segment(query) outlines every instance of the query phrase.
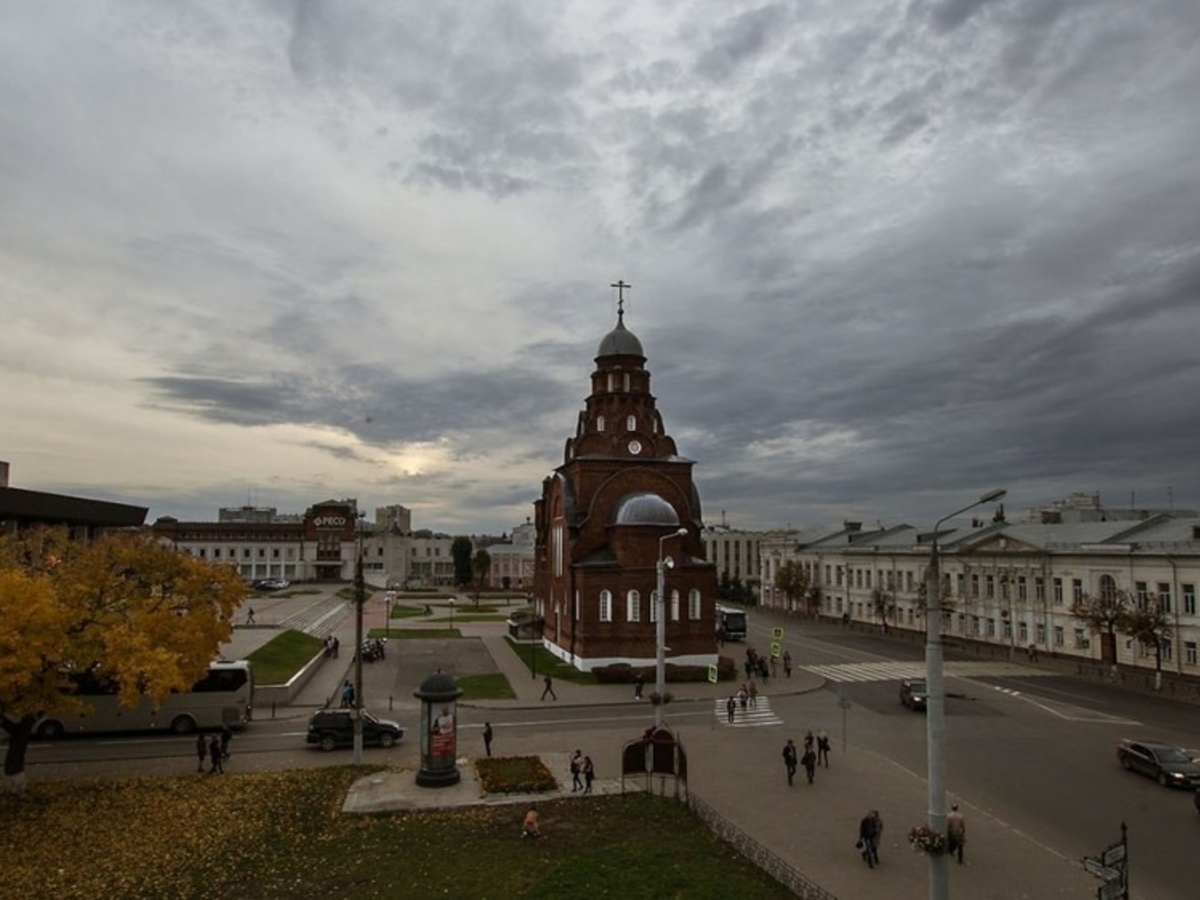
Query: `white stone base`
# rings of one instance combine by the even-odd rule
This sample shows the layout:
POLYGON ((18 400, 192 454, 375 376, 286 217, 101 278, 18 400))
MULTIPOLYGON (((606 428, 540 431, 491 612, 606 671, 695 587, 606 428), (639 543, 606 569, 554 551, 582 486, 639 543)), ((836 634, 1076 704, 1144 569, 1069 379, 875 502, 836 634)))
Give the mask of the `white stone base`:
MULTIPOLYGON (((585 658, 571 653, 548 640, 543 640, 543 647, 561 660, 584 672, 589 672, 595 668, 618 664, 626 664, 636 667, 654 667, 657 662, 656 657, 611 657, 585 658)), ((709 654, 697 654, 678 656, 667 656, 666 661, 667 665, 688 666, 706 666, 718 663, 718 654, 714 652, 709 654)))

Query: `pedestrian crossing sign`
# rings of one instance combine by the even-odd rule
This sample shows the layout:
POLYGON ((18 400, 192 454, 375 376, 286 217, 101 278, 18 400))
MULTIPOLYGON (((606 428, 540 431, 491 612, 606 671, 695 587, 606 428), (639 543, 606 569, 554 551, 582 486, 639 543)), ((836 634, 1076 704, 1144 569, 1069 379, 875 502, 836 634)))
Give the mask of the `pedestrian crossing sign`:
POLYGON ((708 682, 715 684, 718 682, 718 666, 715 664, 708 664, 708 682))
POLYGON ((784 637, 784 629, 781 627, 772 627, 772 639, 776 641, 782 641, 784 637))
POLYGON ((782 655, 782 649, 781 644, 777 641, 770 643, 770 655, 777 658, 782 655))

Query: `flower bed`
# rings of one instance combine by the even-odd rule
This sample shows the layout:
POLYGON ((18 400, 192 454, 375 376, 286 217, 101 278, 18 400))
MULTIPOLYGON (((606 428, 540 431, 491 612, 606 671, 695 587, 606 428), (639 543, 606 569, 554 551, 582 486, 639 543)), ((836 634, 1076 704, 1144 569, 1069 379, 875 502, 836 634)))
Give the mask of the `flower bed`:
POLYGON ((942 834, 933 830, 925 825, 915 825, 909 833, 909 842, 914 852, 922 852, 937 855, 944 853, 947 848, 947 838, 942 834))
POLYGON ((483 790, 488 793, 536 793, 557 790, 558 784, 552 773, 537 756, 481 758, 475 760, 476 771, 483 790))

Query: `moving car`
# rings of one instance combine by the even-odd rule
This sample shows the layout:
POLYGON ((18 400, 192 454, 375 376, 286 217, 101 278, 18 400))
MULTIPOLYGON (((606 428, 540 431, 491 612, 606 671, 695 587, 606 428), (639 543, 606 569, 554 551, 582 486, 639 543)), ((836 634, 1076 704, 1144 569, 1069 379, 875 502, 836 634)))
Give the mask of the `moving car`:
POLYGON ((899 695, 901 704, 906 706, 913 710, 925 710, 927 703, 927 691, 926 682, 922 679, 903 679, 900 684, 899 695))
POLYGON ((252 589, 256 590, 267 591, 284 590, 290 586, 290 582, 285 579, 264 579, 253 582, 252 589))
POLYGON ((1160 741, 1124 739, 1118 744, 1116 752, 1119 763, 1124 769, 1135 771, 1153 778, 1163 787, 1200 788, 1200 766, 1181 748, 1160 741))
MULTIPOLYGON (((305 742, 319 745, 322 750, 331 751, 340 746, 352 746, 354 739, 354 710, 347 708, 320 709, 311 717, 305 742)), ((397 722, 378 718, 363 710, 363 746, 377 745, 386 749, 391 747, 404 736, 404 729, 397 722)))

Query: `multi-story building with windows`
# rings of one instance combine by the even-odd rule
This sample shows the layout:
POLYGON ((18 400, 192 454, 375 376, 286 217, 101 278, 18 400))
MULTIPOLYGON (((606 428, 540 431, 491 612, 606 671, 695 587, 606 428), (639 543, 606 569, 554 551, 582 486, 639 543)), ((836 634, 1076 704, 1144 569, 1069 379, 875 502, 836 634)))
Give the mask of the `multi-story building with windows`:
MULTIPOLYGON (((1108 519, 1088 516, 1083 520, 1012 523, 1003 521, 975 522, 970 527, 945 529, 937 537, 947 638, 996 644, 1014 653, 1028 649, 1133 666, 1155 667, 1155 649, 1122 634, 1104 657, 1099 638, 1070 611, 1075 600, 1127 592, 1135 604, 1160 603, 1171 625, 1160 649, 1164 669, 1200 676, 1200 625, 1196 597, 1200 576, 1200 517, 1148 512, 1143 518, 1108 519)), ((934 535, 907 525, 864 531, 853 522, 847 527, 820 537, 789 540, 774 561, 790 560, 804 569, 821 615, 924 631, 925 581, 934 535)), ((764 603, 779 607, 784 605, 769 581, 776 567, 764 565, 764 603)))
POLYGON ((761 545, 772 536, 768 533, 735 529, 723 525, 707 526, 701 534, 706 559, 716 567, 719 582, 736 580, 754 590, 758 589, 761 573, 761 545))

